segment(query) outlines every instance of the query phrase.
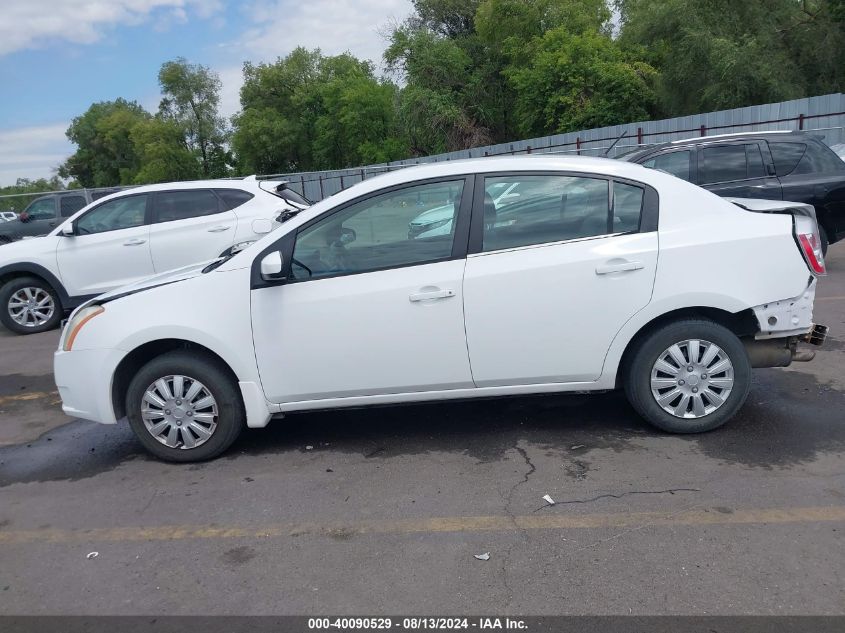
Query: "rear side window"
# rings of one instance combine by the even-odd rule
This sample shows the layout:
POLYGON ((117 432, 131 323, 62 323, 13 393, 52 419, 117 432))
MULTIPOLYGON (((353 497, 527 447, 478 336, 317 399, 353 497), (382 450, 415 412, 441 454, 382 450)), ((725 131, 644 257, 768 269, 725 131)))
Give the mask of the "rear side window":
POLYGON ((803 143, 783 142, 769 142, 769 146, 774 162, 777 176, 785 176, 793 172, 804 154, 807 146, 803 143))
MULTIPOLYGON (((754 176, 749 176, 747 146, 742 144, 704 147, 701 152, 700 177, 701 184, 724 182, 747 179, 754 176)), ((754 143, 754 147, 759 155, 759 149, 754 143)))
POLYGON ((224 188, 226 189, 214 189, 215 193, 222 199, 227 208, 231 210, 244 204, 255 196, 251 193, 238 189, 224 188))
POLYGON ((536 176, 525 175, 506 177, 485 177, 484 223, 482 251, 491 251, 603 235, 613 231, 609 203, 609 184, 607 180, 596 178, 568 176, 536 176), (494 195, 502 183, 519 183, 520 197, 496 202, 494 195))
POLYGON ((612 233, 634 232, 639 230, 640 221, 644 197, 644 190, 639 187, 619 182, 614 182, 613 187, 612 215, 613 219, 612 226, 612 233))
POLYGON ((87 204, 84 196, 64 196, 60 198, 60 213, 63 218, 69 217, 81 209, 87 204))
POLYGON ((798 174, 820 173, 841 171, 845 170, 845 164, 835 153, 822 143, 811 142, 807 144, 806 150, 797 165, 793 173, 798 174))
POLYGON ((684 180, 691 181, 691 151, 687 150, 682 150, 659 155, 643 162, 644 166, 664 171, 684 180))
POLYGON ((214 214, 223 210, 217 197, 211 190, 203 189, 175 191, 158 192, 155 198, 156 222, 165 222, 181 220, 214 214))

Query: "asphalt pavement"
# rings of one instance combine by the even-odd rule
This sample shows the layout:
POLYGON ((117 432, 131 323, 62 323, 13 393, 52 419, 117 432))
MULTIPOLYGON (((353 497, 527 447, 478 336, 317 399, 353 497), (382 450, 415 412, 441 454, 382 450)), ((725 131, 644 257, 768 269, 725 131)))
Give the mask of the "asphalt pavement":
POLYGON ((830 247, 828 276, 820 282, 814 320, 830 326, 830 338, 813 363, 756 371, 753 389, 741 413, 724 428, 699 436, 673 436, 657 432, 638 418, 620 394, 548 396, 291 415, 262 430, 248 430, 222 459, 197 465, 170 465, 149 458, 124 424, 108 427, 63 416, 50 370, 58 332, 19 338, 0 332, 0 614, 547 614, 845 614, 845 355, 845 243, 830 247))

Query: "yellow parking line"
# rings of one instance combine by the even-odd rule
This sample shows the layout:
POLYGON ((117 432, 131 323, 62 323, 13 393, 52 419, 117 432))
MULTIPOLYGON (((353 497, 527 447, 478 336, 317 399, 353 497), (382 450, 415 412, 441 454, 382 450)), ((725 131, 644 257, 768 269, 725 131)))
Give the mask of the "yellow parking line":
POLYGON ((0 544, 148 541, 195 539, 258 538, 312 535, 346 538, 354 535, 533 530, 562 530, 666 526, 727 525, 805 523, 845 521, 845 506, 746 509, 732 511, 699 509, 672 513, 652 512, 578 515, 550 514, 558 509, 549 508, 548 513, 509 517, 504 515, 422 518, 336 522, 311 522, 276 524, 256 527, 187 526, 127 527, 82 529, 0 530, 0 544))
POLYGON ((6 396, 0 396, 0 406, 13 402, 27 401, 50 398, 58 398, 58 391, 52 391, 48 392, 29 392, 6 396))

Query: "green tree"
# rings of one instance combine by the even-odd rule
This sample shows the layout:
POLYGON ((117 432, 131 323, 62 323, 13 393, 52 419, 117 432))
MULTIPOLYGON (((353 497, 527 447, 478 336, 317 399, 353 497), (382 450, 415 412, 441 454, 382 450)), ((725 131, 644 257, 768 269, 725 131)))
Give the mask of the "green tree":
POLYGON ((520 134, 530 136, 607 126, 648 118, 654 104, 654 93, 652 84, 657 72, 646 63, 628 60, 616 44, 604 34, 589 31, 577 34, 569 33, 564 26, 545 32, 534 45, 531 60, 524 66, 509 67, 505 72, 511 81, 517 96, 516 103, 520 134))
POLYGON ((357 166, 366 162, 397 159, 407 154, 396 120, 396 88, 392 83, 375 78, 371 63, 359 60, 348 54, 331 57, 323 57, 318 50, 310 51, 300 47, 272 64, 244 64, 245 81, 241 91, 241 112, 233 118, 234 131, 232 142, 240 173, 267 173, 357 166))
POLYGON ((182 131, 187 147, 198 155, 202 175, 206 177, 221 177, 227 174, 227 155, 225 146, 227 135, 225 120, 219 115, 219 96, 221 83, 218 75, 205 66, 189 63, 182 57, 162 64, 158 77, 163 95, 159 108, 159 116, 179 126, 182 131))
POLYGON ((737 2, 730 0, 616 0, 622 16, 620 41, 626 48, 639 50, 660 73, 657 90, 661 110, 671 116, 777 101, 842 90, 845 79, 845 34, 841 17, 842 0, 777 0, 737 2))
POLYGON ((148 121, 151 117, 139 104, 119 98, 114 101, 93 103, 84 114, 74 118, 66 133, 68 138, 78 146, 76 150, 59 169, 59 175, 64 178, 72 177, 83 187, 99 187, 133 183, 140 168, 140 158, 130 136, 132 128, 140 122, 148 121))
POLYGON ((196 179, 201 177, 201 167, 194 154, 186 144, 182 129, 175 122, 159 117, 135 123, 130 132, 130 138, 138 154, 140 167, 133 180, 137 184, 143 184, 196 179))

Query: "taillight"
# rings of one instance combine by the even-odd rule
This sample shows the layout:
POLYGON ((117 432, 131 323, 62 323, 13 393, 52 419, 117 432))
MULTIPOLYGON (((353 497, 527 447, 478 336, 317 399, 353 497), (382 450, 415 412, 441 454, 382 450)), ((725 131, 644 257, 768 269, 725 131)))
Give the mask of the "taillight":
POLYGON ((795 216, 795 235, 803 255, 807 264, 813 273, 817 275, 825 275, 826 271, 823 254, 821 247, 821 241, 816 222, 809 217, 803 216, 795 216))

